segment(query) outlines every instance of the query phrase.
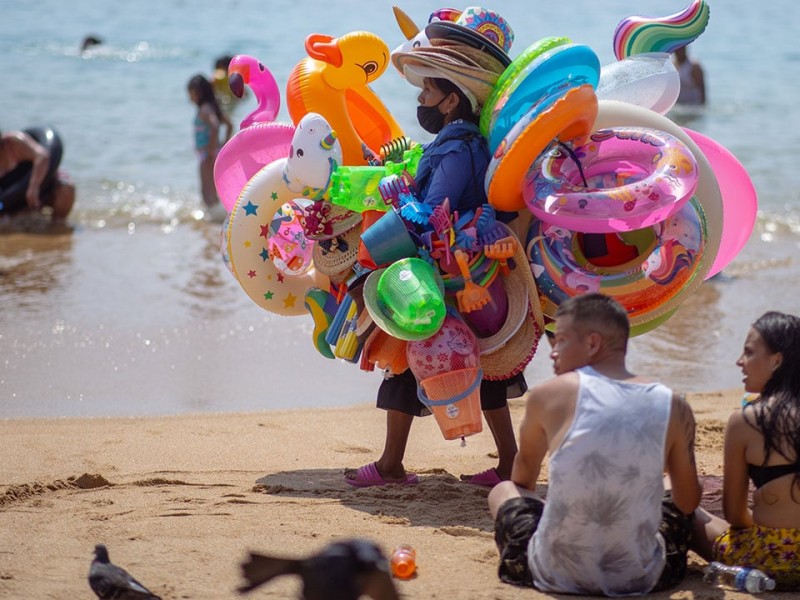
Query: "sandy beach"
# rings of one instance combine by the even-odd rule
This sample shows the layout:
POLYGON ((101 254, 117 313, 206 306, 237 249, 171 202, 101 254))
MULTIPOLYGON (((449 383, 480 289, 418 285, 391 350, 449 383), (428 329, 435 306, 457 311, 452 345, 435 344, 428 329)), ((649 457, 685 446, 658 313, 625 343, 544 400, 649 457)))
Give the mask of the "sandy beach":
MULTIPOLYGON (((405 464, 422 479, 417 486, 354 489, 344 483, 342 470, 376 460, 382 450, 385 414, 372 406, 380 374, 360 371, 356 365, 324 358, 314 349, 311 317, 285 318, 257 307, 226 270, 220 252, 220 224, 203 218, 194 148, 194 106, 186 95, 186 83, 193 73, 208 73, 219 54, 248 54, 263 60, 283 88, 295 63, 307 56, 302 43, 312 31, 337 36, 360 29, 372 31, 393 48, 403 40, 388 3, 327 2, 282 3, 278 28, 274 11, 253 0, 223 0, 188 11, 188 2, 119 3, 112 18, 88 4, 44 0, 4 4, 0 28, 0 65, 7 74, 0 100, 3 130, 50 124, 60 132, 66 149, 62 166, 77 184, 78 200, 69 218, 74 231, 52 231, 35 218, 21 223, 0 219, 0 565, 0 599, 93 598, 86 579, 95 543, 106 543, 112 559, 166 600, 238 598, 239 564, 249 550, 300 557, 317 551, 333 540, 358 536, 376 541, 387 553, 398 543, 411 543, 418 552, 419 576, 397 584, 404 599, 536 598, 544 595, 500 584, 486 490, 461 483, 458 477, 496 464, 490 432, 468 438, 466 447, 443 439, 432 417, 414 423, 405 464), (89 32, 105 40, 90 53, 80 52, 78 43, 89 32)), ((706 491, 704 506, 719 512, 724 423, 741 399, 736 361, 750 322, 769 309, 796 313, 799 272, 800 171, 795 168, 800 107, 790 74, 797 66, 795 31, 786 17, 796 8, 787 0, 729 8, 714 0, 711 25, 691 49, 708 74, 709 102, 705 108, 675 115, 676 121, 725 145, 750 173, 758 193, 758 219, 747 244, 721 274, 703 284, 664 325, 631 341, 629 367, 689 393, 698 421, 698 460, 706 491), (758 43, 758 52, 741 51, 749 41, 758 43)), ((595 49, 603 66, 613 61, 613 32, 620 19, 632 14, 667 14, 688 2, 614 0, 601 3, 580 0, 533 11, 524 3, 503 3, 502 13, 516 31, 514 58, 543 36, 565 36, 595 49)), ((428 141, 416 118, 416 91, 391 68, 374 89, 411 138, 428 141)), ((710 588, 701 578, 702 561, 692 554, 689 577, 678 589, 654 597, 705 600, 748 596, 710 588)), ((252 593, 251 598, 296 598, 299 583, 286 577, 252 593)), ((548 353, 541 348, 525 372, 531 386, 551 374, 548 353)), ((440 4, 426 1, 404 6, 418 24, 440 4)), ((235 113, 235 125, 257 105, 253 95, 235 113)), ((524 408, 518 399, 511 406, 517 428, 524 408)), ((289 120, 284 94, 278 121, 289 120)))
MULTIPOLYGON (((240 582, 239 564, 248 550, 298 557, 317 551, 334 539, 359 536, 372 539, 388 552, 398 543, 409 543, 417 549, 418 574, 413 580, 396 582, 403 598, 488 599, 545 597, 539 593, 502 584, 496 577, 497 556, 486 500, 487 490, 459 482, 458 476, 492 467, 494 447, 488 430, 468 438, 466 448, 443 439, 433 418, 418 419, 413 428, 406 457, 406 468, 421 475, 419 485, 355 489, 343 483, 342 470, 376 459, 382 449, 384 413, 367 404, 344 408, 126 418, 8 419, 0 422, 0 523, 0 598, 92 598, 86 578, 95 543, 106 543, 111 558, 165 600, 240 598, 235 589, 240 582)), ((739 390, 690 394, 698 422, 697 462, 705 481, 704 505, 718 512, 724 423, 741 399, 739 390)), ((736 598, 742 594, 710 588, 701 578, 702 560, 690 553, 690 574, 680 587, 655 598, 736 598)), ((298 582, 283 577, 251 593, 252 598, 297 598, 298 582)), ((521 399, 510 401, 517 427, 524 411, 521 399)))

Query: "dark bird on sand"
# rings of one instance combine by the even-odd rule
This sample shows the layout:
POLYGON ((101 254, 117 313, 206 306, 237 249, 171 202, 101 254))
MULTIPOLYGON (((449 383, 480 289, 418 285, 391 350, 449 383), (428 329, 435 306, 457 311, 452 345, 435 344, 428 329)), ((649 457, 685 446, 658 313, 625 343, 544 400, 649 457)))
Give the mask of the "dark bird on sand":
POLYGON ((242 571, 247 583, 238 588, 241 593, 248 592, 278 576, 285 575, 296 575, 301 577, 303 585, 301 600, 357 600, 365 595, 376 600, 400 600, 391 577, 387 559, 376 545, 366 540, 354 539, 332 543, 317 554, 304 559, 298 559, 262 555, 251 552, 247 561, 242 563, 242 571))
POLYGON ((98 598, 105 600, 161 600, 161 598, 151 592, 122 568, 110 562, 107 548, 102 544, 97 544, 94 551, 95 557, 91 564, 88 579, 90 586, 98 598))

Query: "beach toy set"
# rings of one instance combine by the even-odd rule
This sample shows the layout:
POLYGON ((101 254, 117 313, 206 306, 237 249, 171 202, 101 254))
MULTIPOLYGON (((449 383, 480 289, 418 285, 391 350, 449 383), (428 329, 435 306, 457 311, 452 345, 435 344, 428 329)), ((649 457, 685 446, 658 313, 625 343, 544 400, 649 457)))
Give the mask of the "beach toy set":
POLYGON ((232 90, 250 84, 259 105, 220 153, 214 170, 218 190, 229 213, 221 238, 222 259, 244 290, 263 309, 286 316, 310 314, 313 320, 312 344, 324 358, 340 358, 391 377, 410 369, 417 380, 419 398, 433 413, 446 440, 481 431, 480 381, 506 379, 522 371, 533 357, 546 322, 566 298, 595 290, 615 297, 627 310, 635 336, 663 324, 704 280, 723 269, 741 249, 754 226, 757 198, 745 168, 726 149, 702 134, 682 128, 666 116, 679 94, 679 80, 668 53, 698 38, 709 21, 706 0, 693 0, 686 9, 668 17, 628 17, 613 32, 617 62, 602 67, 594 50, 565 36, 548 36, 532 43, 513 60, 507 54, 514 34, 496 13, 475 7, 435 11, 422 31, 399 8, 394 11, 408 41, 391 55, 399 61, 417 46, 433 46, 421 58, 442 52, 442 40, 476 60, 498 60, 505 70, 490 82, 479 67, 469 70, 487 90, 479 121, 492 155, 485 179, 488 203, 468 211, 452 211, 447 200, 435 207, 420 199, 415 177, 424 148, 406 137, 369 85, 384 72, 389 49, 381 39, 368 32, 351 32, 338 38, 314 33, 306 38, 306 54, 292 70, 285 92, 292 124, 274 123, 281 97, 267 67, 252 57, 235 57, 230 70, 232 90), (496 211, 529 211, 533 217, 523 241, 497 218, 496 211))

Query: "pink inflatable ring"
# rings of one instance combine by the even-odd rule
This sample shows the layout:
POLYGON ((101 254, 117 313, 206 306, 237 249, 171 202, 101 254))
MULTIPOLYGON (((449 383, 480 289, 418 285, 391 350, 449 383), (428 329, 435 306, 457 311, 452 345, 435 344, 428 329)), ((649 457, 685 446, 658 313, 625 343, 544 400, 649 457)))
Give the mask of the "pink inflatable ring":
POLYGON ((526 176, 523 188, 523 197, 530 211, 541 220, 574 231, 592 233, 626 232, 644 228, 663 221, 680 209, 692 196, 698 184, 698 167, 695 158, 687 146, 675 136, 659 130, 639 127, 621 127, 599 130, 591 134, 587 142, 573 150, 563 145, 553 146, 536 160, 526 176))

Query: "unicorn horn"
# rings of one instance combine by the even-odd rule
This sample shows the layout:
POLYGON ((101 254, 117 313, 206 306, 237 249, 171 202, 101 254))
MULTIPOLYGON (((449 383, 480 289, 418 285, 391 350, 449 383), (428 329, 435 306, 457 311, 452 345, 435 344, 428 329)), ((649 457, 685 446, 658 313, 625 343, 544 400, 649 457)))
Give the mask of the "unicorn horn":
POLYGON ((401 31, 407 40, 411 40, 420 32, 419 28, 409 16, 397 6, 393 6, 393 10, 396 20, 401 31))
POLYGON ((337 138, 337 134, 334 130, 330 130, 332 131, 320 141, 320 145, 323 149, 328 150, 332 148, 334 143, 337 138))

